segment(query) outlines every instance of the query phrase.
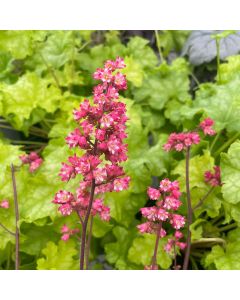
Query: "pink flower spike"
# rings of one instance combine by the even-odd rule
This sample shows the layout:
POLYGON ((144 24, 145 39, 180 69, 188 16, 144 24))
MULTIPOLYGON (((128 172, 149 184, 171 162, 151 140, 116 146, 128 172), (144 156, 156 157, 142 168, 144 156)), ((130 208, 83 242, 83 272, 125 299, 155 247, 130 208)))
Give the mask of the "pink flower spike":
POLYGON ((0 207, 6 209, 10 208, 9 207, 9 201, 5 199, 0 202, 0 207))

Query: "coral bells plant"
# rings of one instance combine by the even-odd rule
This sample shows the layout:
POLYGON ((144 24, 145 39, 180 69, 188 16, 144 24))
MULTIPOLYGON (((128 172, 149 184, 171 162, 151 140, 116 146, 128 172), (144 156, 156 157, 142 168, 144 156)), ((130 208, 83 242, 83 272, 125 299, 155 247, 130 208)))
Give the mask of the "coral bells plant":
MULTIPOLYGON (((127 161, 127 144, 124 144, 124 140, 127 136, 126 131, 126 122, 128 119, 126 115, 126 105, 119 100, 119 91, 126 90, 127 86, 125 75, 118 71, 125 67, 123 59, 119 57, 115 60, 110 60, 106 61, 103 68, 97 69, 93 76, 93 78, 102 82, 93 88, 93 105, 87 98, 82 102, 79 108, 73 111, 73 117, 77 124, 77 128, 66 137, 66 142, 70 148, 81 148, 84 152, 83 156, 74 155, 69 157, 67 163, 62 163, 62 167, 59 175, 65 183, 79 175, 83 176, 74 194, 68 191, 62 190, 56 193, 53 203, 59 205, 58 209, 64 217, 73 213, 77 213, 82 227, 81 234, 80 263, 80 269, 84 269, 84 262, 88 254, 86 251, 86 243, 88 224, 89 219, 97 215, 104 221, 109 221, 110 217, 110 209, 104 204, 102 194, 114 191, 119 192, 128 188, 130 178, 126 176, 120 163, 127 161)), ((88 231, 88 239, 91 239, 91 230, 88 231)))
POLYGON ((183 249, 185 248, 186 244, 182 242, 177 241, 184 236, 182 234, 179 230, 185 225, 185 220, 184 216, 176 213, 182 203, 180 200, 181 193, 179 189, 179 185, 178 181, 172 181, 172 182, 168 179, 163 179, 160 183, 159 188, 157 189, 150 187, 148 189, 148 195, 151 200, 155 201, 155 205, 150 207, 145 207, 140 209, 142 216, 146 218, 148 221, 137 226, 138 230, 142 233, 156 234, 156 239, 154 251, 152 258, 152 263, 150 267, 146 267, 146 269, 157 269, 157 255, 159 243, 160 238, 166 237, 166 231, 164 228, 164 224, 168 222, 175 231, 175 239, 169 240, 165 248, 166 252, 170 252, 173 246, 175 250, 175 258, 176 256, 176 247, 183 249))
MULTIPOLYGON (((187 207, 187 243, 184 260, 183 268, 184 270, 188 269, 189 259, 190 255, 191 241, 191 235, 190 226, 192 223, 193 214, 193 210, 200 206, 210 193, 212 189, 204 196, 193 209, 191 204, 190 185, 189 173, 190 155, 190 150, 192 146, 200 143, 200 132, 207 136, 207 135, 212 136, 216 134, 215 130, 213 129, 214 121, 209 118, 205 118, 199 125, 195 130, 190 132, 174 133, 170 134, 167 143, 162 147, 166 151, 170 151, 174 150, 178 152, 185 151, 186 153, 186 166, 185 170, 186 180, 187 207)), ((205 181, 209 183, 213 187, 220 184, 220 168, 215 166, 215 173, 207 172, 204 174, 205 178, 205 181)), ((171 239, 169 243, 169 248, 171 244, 177 245, 176 235, 175 237, 174 243, 171 239)))

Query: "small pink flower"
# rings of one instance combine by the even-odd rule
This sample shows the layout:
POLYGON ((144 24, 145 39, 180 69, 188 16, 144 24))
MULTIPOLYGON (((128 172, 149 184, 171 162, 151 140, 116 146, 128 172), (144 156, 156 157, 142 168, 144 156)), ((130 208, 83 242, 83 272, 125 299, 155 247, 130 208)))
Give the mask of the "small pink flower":
POLYGON ((205 119, 201 122, 199 126, 203 131, 205 135, 209 135, 211 136, 216 134, 215 130, 211 127, 214 125, 214 121, 210 118, 207 118, 205 119))
POLYGON ((147 192, 150 199, 153 200, 157 200, 159 199, 161 194, 160 195, 160 191, 154 188, 150 187, 149 187, 147 192))
POLYGON ((74 201, 74 195, 72 193, 65 190, 60 190, 60 191, 56 193, 54 198, 52 202, 56 204, 61 204, 72 203, 70 202, 74 201))
POLYGON ((5 199, 0 202, 0 207, 6 209, 10 208, 9 207, 9 201, 5 199))
POLYGON ((212 186, 220 186, 222 185, 221 180, 221 171, 219 166, 214 166, 214 173, 210 172, 211 171, 206 171, 204 175, 205 179, 205 182, 210 184, 212 186))
POLYGON ((167 178, 165 179, 163 179, 160 183, 160 189, 162 192, 166 192, 170 191, 171 187, 171 181, 167 178))
POLYGON ((69 233, 65 233, 61 236, 61 240, 65 241, 69 240, 70 236, 70 234, 69 233))
POLYGON ((58 210, 60 211, 63 216, 66 216, 71 214, 73 210, 71 205, 68 203, 64 204, 63 204, 59 206, 58 210))
POLYGON ((113 185, 113 190, 117 192, 119 192, 123 190, 128 189, 130 180, 130 177, 127 176, 127 177, 118 178, 114 180, 113 185))
POLYGON ((170 223, 172 224, 173 228, 177 229, 177 230, 183 227, 184 227, 185 223, 185 218, 183 216, 176 214, 172 214, 171 216, 170 223))

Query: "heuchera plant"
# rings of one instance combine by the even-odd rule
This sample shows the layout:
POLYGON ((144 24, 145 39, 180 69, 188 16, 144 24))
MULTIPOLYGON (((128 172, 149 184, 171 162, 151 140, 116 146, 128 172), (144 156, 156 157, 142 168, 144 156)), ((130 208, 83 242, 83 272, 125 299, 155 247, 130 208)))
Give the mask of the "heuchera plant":
POLYGON ((183 266, 184 271, 188 269, 190 253, 191 243, 191 232, 190 227, 192 223, 193 215, 193 210, 200 206, 203 202, 208 196, 211 192, 214 187, 215 186, 220 184, 220 168, 215 166, 215 172, 213 175, 209 170, 204 174, 206 182, 209 182, 212 187, 207 193, 199 202, 194 208, 192 208, 190 190, 189 166, 190 162, 190 150, 193 144, 199 144, 200 138, 199 131, 203 131, 204 135, 208 135, 212 136, 216 134, 215 130, 211 127, 214 125, 214 121, 209 118, 205 118, 199 125, 197 129, 191 132, 173 133, 170 135, 167 142, 163 147, 165 151, 169 151, 174 150, 179 152, 184 150, 186 153, 186 166, 185 170, 186 184, 187 208, 187 231, 186 248, 183 266))
MULTIPOLYGON (((116 70, 124 69, 125 65, 123 59, 119 57, 114 61, 112 60, 105 61, 104 68, 97 69, 93 76, 93 78, 102 82, 93 88, 93 105, 87 98, 82 102, 79 108, 73 111, 74 120, 77 122, 77 128, 66 137, 66 142, 70 148, 79 148, 84 150, 84 154, 79 157, 76 153, 68 158, 68 163, 62 163, 62 167, 59 175, 62 181, 67 182, 79 174, 83 175, 75 194, 65 190, 62 190, 56 193, 53 203, 59 205, 58 209, 63 216, 66 216, 76 212, 80 220, 81 226, 80 270, 87 268, 93 216, 99 215, 102 220, 106 221, 110 221, 110 208, 103 203, 103 193, 115 191, 118 192, 128 188, 130 178, 126 176, 123 169, 119 164, 127 159, 127 145, 123 141, 127 137, 126 130, 126 122, 128 119, 126 115, 126 105, 119 100, 119 90, 127 90, 127 85, 125 75, 116 70), (86 240, 89 220, 90 218, 90 227, 88 233, 88 243, 86 240)), ((73 232, 66 227, 62 228, 62 239, 67 240, 73 232)))
POLYGON ((153 233, 157 235, 156 239, 154 251, 152 258, 152 262, 151 266, 146 266, 145 269, 158 269, 157 260, 157 256, 159 241, 159 239, 166 236, 166 230, 163 228, 164 222, 169 222, 175 230, 175 239, 169 239, 168 243, 165 249, 167 252, 171 252, 172 249, 174 249, 174 257, 176 262, 176 247, 180 247, 180 249, 185 249, 186 244, 178 240, 184 236, 179 230, 185 225, 185 220, 184 216, 175 213, 178 209, 182 203, 180 200, 181 193, 179 189, 179 184, 177 180, 172 182, 166 178, 161 181, 158 189, 150 187, 148 189, 148 195, 150 199, 155 201, 155 206, 141 208, 141 213, 148 221, 144 223, 137 226, 141 233, 153 233))
POLYGON ((184 227, 185 223, 185 217, 176 213, 182 203, 180 199, 181 194, 178 181, 171 182, 170 180, 166 178, 161 181, 158 189, 150 187, 148 189, 148 195, 150 199, 156 201, 154 206, 141 208, 140 210, 142 214, 148 221, 137 226, 141 233, 145 233, 156 234, 156 239, 155 246, 152 258, 152 264, 144 268, 154 270, 158 269, 157 258, 158 247, 160 238, 165 237, 167 233, 164 227, 166 222, 170 223, 175 230, 172 238, 169 238, 164 248, 164 250, 173 256, 174 262, 174 270, 182 268, 176 264, 177 249, 183 250, 186 248, 183 266, 184 271, 188 268, 191 243, 191 235, 190 226, 192 223, 193 211, 200 206, 216 186, 221 185, 220 172, 220 167, 215 165, 213 174, 210 170, 205 172, 204 177, 206 183, 210 184, 211 188, 198 203, 193 209, 191 203, 189 172, 190 154, 190 149, 192 145, 200 144, 200 136, 198 131, 203 131, 204 135, 215 135, 215 130, 211 127, 214 125, 214 121, 208 117, 199 124, 197 129, 191 132, 174 133, 170 134, 167 143, 162 147, 166 151, 174 150, 178 152, 182 151, 186 151, 186 183, 187 205, 187 234, 186 243, 180 240, 184 237, 180 229, 184 227))

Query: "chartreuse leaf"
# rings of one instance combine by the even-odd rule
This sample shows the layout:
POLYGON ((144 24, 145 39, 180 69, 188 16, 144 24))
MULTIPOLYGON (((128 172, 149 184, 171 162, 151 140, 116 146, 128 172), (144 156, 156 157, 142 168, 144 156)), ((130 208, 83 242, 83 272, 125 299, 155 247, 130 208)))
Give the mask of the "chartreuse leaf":
POLYGON ((94 237, 98 238, 102 237, 113 228, 113 225, 108 222, 104 221, 103 221, 98 217, 100 216, 95 216, 93 222, 93 227, 92 232, 94 237))
POLYGON ((34 224, 23 223, 22 225, 21 223, 21 233, 20 246, 21 252, 24 252, 30 255, 34 255, 39 256, 42 249, 46 247, 46 245, 50 240, 56 242, 59 238, 59 237, 54 230, 54 227, 50 225, 46 226, 37 226, 34 224))
POLYGON ((29 55, 31 55, 33 50, 33 41, 41 37, 41 33, 37 31, 29 31, 31 30, 26 31, 18 30, 20 31, 14 30, 3 30, 1 31, 0 32, 0 50, 3 51, 11 53, 14 58, 18 59, 22 59, 29 55))
POLYGON ((221 156, 221 160, 222 180, 223 184, 222 189, 223 196, 225 201, 232 204, 238 204, 240 201, 240 142, 239 140, 232 144, 228 150, 228 153, 222 153, 221 156))
POLYGON ((161 110, 168 101, 173 99, 177 100, 181 102, 185 102, 189 97, 188 93, 189 87, 189 68, 187 63, 182 57, 173 61, 172 65, 167 65, 166 63, 162 63, 159 67, 155 68, 152 72, 147 74, 141 87, 134 90, 134 97, 136 101, 141 102, 145 102, 149 104, 152 108, 157 110, 161 110))
POLYGON ((117 226, 113 228, 113 233, 117 240, 116 242, 112 243, 107 243, 104 248, 106 254, 106 258, 109 263, 114 264, 116 268, 122 270, 130 269, 134 269, 137 267, 132 264, 132 263, 128 261, 128 251, 136 234, 136 230, 133 226, 133 229, 127 229, 123 227, 117 226))
MULTIPOLYGON (((150 265, 151 263, 153 253, 156 239, 156 235, 145 234, 141 236, 136 238, 135 238, 131 247, 128 254, 128 259, 132 262, 138 265, 142 265, 142 267, 146 265, 150 265)), ((159 266, 163 269, 167 269, 171 266, 172 262, 172 261, 169 255, 165 252, 163 248, 167 241, 166 237, 159 240, 159 245, 157 257, 157 262, 159 266)))
POLYGON ((136 62, 141 65, 144 69, 151 68, 155 67, 158 61, 157 56, 149 45, 149 41, 140 37, 132 37, 128 43, 127 46, 127 51, 128 55, 131 55, 136 62))
POLYGON ((134 219, 135 215, 139 210, 145 203, 147 199, 147 198, 144 193, 138 194, 134 194, 129 191, 123 191, 120 193, 110 193, 106 194, 105 199, 106 203, 107 203, 111 210, 110 213, 113 218, 119 223, 125 226, 130 226, 134 219))
POLYGON ((191 119, 197 113, 204 112, 206 116, 212 118, 215 122, 214 128, 218 131, 226 129, 230 132, 235 132, 240 130, 240 125, 239 121, 240 115, 240 78, 237 77, 223 85, 218 85, 211 83, 202 84, 196 94, 196 98, 193 102, 193 105, 188 107, 186 106, 183 108, 182 113, 187 118, 191 119))
POLYGON ((218 245, 213 247, 211 252, 208 254, 204 260, 204 264, 206 268, 214 268, 214 267, 219 270, 240 270, 240 230, 238 227, 238 229, 230 231, 227 237, 227 241, 225 249, 218 245))
POLYGON ((15 84, 9 85, 2 83, 0 86, 0 101, 2 104, 2 115, 17 129, 21 130, 24 126, 26 121, 30 118, 32 113, 34 113, 34 109, 43 109, 45 112, 52 113, 59 107, 61 99, 61 95, 59 89, 53 86, 49 86, 49 82, 46 80, 40 78, 33 73, 28 73, 20 77, 20 78, 15 84))
POLYGON ((221 84, 223 84, 230 81, 236 77, 240 78, 239 77, 240 65, 240 55, 235 55, 226 58, 227 63, 222 63, 219 68, 219 71, 221 75, 221 84))
POLYGON ((76 246, 73 240, 70 240, 66 242, 60 241, 56 244, 52 242, 48 242, 46 248, 42 249, 42 253, 45 257, 37 260, 37 269, 40 270, 71 270, 78 269, 78 260, 73 258, 78 255, 78 251, 76 250, 76 246))
POLYGON ((135 87, 140 87, 142 84, 144 73, 142 67, 138 62, 134 61, 133 57, 132 56, 124 58, 124 61, 126 65, 126 67, 123 71, 124 74, 126 74, 127 78, 128 81, 132 82, 135 87))

